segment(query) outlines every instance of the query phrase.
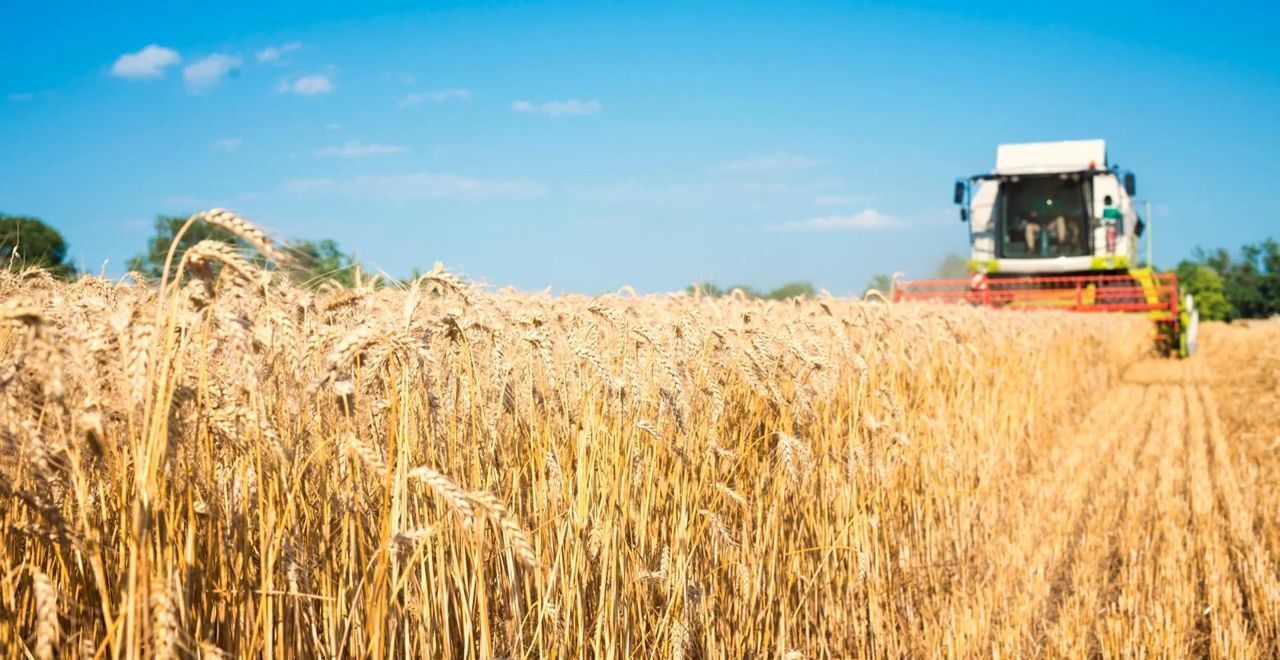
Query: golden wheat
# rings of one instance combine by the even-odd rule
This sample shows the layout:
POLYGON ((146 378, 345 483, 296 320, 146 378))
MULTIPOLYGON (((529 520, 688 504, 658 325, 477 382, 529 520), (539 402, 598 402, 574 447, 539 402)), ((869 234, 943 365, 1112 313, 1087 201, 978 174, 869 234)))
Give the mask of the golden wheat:
MULTIPOLYGON (((88 278, 66 285, 37 272, 0 274, 0 517, 7 530, 0 554, 0 646, 13 655, 260 657, 676 657, 1275 656, 1280 612, 1279 451, 1280 329, 1206 326, 1202 357, 1185 362, 1149 358, 1150 326, 1141 318, 894 305, 832 298, 772 302, 693 295, 639 296, 630 290, 594 298, 481 290, 439 266, 418 280, 394 287, 362 278, 350 290, 298 288, 226 244, 202 243, 183 255, 166 288, 88 278)), ((216 210, 195 218, 229 230, 273 263, 289 259, 264 233, 235 215, 216 210)))

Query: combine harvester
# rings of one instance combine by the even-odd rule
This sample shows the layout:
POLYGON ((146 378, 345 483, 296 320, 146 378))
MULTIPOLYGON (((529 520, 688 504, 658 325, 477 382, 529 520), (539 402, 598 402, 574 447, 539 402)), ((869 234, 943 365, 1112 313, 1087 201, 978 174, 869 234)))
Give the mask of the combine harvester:
POLYGON ((999 145, 993 171, 956 182, 954 200, 961 208, 961 220, 969 222, 971 251, 970 279, 941 279, 894 282, 893 301, 955 302, 1017 310, 1054 309, 1087 312, 1143 313, 1153 320, 1156 347, 1166 355, 1190 356, 1196 350, 1197 315, 1190 295, 1180 299, 1176 274, 1155 272, 1148 264, 1137 268, 1137 243, 1145 227, 1134 206, 1135 175, 1108 164, 1104 140, 1089 140, 999 145))

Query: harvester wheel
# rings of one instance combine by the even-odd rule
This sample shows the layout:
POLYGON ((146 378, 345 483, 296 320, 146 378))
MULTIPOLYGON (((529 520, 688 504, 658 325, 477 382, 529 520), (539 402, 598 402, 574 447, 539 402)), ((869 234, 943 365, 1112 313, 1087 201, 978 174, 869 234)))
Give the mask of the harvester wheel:
POLYGON ((1164 357, 1181 357, 1185 356, 1184 332, 1177 319, 1156 321, 1156 333, 1157 339, 1155 347, 1158 354, 1164 357))

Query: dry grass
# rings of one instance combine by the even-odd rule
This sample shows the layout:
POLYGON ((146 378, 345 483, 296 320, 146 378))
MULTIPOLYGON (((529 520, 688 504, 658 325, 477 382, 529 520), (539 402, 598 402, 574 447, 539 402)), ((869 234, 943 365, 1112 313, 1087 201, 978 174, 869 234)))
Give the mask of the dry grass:
MULTIPOLYGON (((1277 488, 1255 489, 1280 473, 1275 447, 1259 436, 1236 445, 1234 416, 1218 414, 1206 362, 1145 362, 1149 328, 1141 319, 893 306, 833 299, 781 303, 668 296, 551 297, 475 290, 440 269, 405 287, 316 292, 297 288, 218 246, 205 246, 173 264, 196 278, 167 288, 0 274, 0 524, 0 647, 16 655, 235 657, 854 657, 1129 654, 1144 648, 1171 655, 1275 653, 1277 488)), ((270 240, 236 217, 217 220, 268 251, 270 240)), ((1234 339, 1212 328, 1204 349, 1229 361, 1234 339)), ((1274 367, 1240 382, 1276 384, 1274 367)))

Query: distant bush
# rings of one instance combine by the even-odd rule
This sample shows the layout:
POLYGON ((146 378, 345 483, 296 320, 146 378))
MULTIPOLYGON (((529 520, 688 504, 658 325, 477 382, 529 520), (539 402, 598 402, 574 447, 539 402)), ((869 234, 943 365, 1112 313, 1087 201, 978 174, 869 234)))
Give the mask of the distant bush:
POLYGON ((3 267, 12 270, 22 270, 28 268, 38 268, 46 270, 60 279, 70 279, 76 275, 76 270, 67 258, 68 244, 59 232, 36 217, 24 216, 13 216, 0 213, 0 258, 3 262, 3 267))
POLYGON ((685 288, 687 292, 691 294, 697 293, 704 296, 719 297, 730 295, 734 290, 741 290, 747 299, 786 300, 798 297, 810 298, 816 295, 817 291, 813 284, 807 281, 788 282, 770 291, 764 292, 749 286, 739 285, 723 288, 713 283, 696 283, 685 288))

